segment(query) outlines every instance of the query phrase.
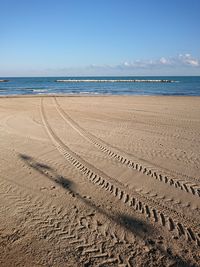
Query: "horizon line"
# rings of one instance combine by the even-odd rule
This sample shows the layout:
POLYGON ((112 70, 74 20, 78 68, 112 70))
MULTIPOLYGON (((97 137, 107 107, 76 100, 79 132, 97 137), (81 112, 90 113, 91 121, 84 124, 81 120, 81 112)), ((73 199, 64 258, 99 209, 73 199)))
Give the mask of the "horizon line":
POLYGON ((48 78, 65 77, 75 78, 80 77, 90 77, 88 78, 97 77, 200 77, 200 75, 70 75, 54 76, 50 75, 52 76, 0 76, 0 78, 48 78))

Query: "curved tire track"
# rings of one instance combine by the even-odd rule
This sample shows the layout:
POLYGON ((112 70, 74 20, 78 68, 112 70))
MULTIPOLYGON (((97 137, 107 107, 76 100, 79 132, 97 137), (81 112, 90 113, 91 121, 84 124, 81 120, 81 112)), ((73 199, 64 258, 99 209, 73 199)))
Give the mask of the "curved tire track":
POLYGON ((91 182, 107 191, 129 206, 134 208, 137 211, 145 215, 146 217, 151 219, 155 222, 159 222, 163 226, 167 227, 171 231, 176 231, 179 236, 183 235, 190 241, 195 241, 197 245, 200 245, 200 237, 199 232, 198 223, 194 224, 194 220, 188 218, 184 215, 177 212, 148 197, 141 194, 137 192, 133 192, 126 188, 120 183, 116 180, 110 177, 87 162, 74 152, 65 144, 62 141, 54 132, 51 127, 47 119, 44 109, 43 102, 43 98, 41 98, 41 114, 43 123, 45 127, 50 138, 56 147, 65 158, 76 168, 91 182))
POLYGON ((156 179, 160 181, 168 184, 180 190, 184 190, 185 192, 190 193, 198 197, 200 197, 200 186, 195 184, 188 181, 172 178, 170 177, 157 172, 148 167, 146 167, 137 162, 133 162, 129 157, 128 159, 128 155, 123 155, 122 157, 121 153, 125 154, 124 153, 124 152, 117 149, 108 144, 99 138, 98 138, 84 129, 77 123, 63 110, 55 97, 54 96, 54 101, 56 109, 64 120, 76 131, 84 138, 91 143, 96 147, 106 154, 111 158, 113 158, 117 160, 122 164, 137 171, 141 172, 146 175, 152 178, 156 179))
POLYGON ((94 211, 83 211, 74 206, 71 211, 62 206, 54 206, 51 202, 47 202, 42 195, 34 196, 30 190, 25 190, 21 187, 3 179, 0 176, 0 200, 2 196, 6 201, 7 206, 15 208, 15 216, 19 217, 22 213, 23 222, 21 227, 25 228, 34 229, 40 237, 46 239, 49 244, 50 241, 53 245, 55 241, 64 244, 64 249, 67 250, 69 256, 75 249, 79 264, 80 263, 90 262, 91 266, 101 266, 106 264, 115 263, 118 265, 127 263, 130 255, 139 244, 134 239, 134 243, 127 241, 125 237, 120 237, 113 227, 109 232, 105 225, 96 220, 94 211))

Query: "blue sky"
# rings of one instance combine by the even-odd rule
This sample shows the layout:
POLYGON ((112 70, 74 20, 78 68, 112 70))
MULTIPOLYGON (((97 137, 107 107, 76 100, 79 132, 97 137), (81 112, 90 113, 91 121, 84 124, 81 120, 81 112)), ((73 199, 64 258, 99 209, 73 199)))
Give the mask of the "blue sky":
POLYGON ((37 76, 104 75, 200 75, 200 0, 194 0, 16 0, 0 0, 1 13, 0 18, 0 76, 37 76))

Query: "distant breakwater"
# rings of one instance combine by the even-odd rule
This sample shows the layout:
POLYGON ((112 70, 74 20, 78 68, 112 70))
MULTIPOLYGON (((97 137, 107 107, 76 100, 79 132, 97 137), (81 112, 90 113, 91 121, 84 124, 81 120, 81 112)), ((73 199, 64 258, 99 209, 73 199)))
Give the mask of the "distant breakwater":
POLYGON ((142 79, 133 79, 129 80, 122 79, 118 80, 112 79, 93 79, 68 79, 64 80, 55 80, 55 82, 72 83, 105 83, 170 83, 175 82, 177 81, 169 80, 162 80, 164 79, 158 80, 154 80, 150 79, 146 80, 142 79))
POLYGON ((0 82, 8 82, 10 80, 0 80, 0 82))

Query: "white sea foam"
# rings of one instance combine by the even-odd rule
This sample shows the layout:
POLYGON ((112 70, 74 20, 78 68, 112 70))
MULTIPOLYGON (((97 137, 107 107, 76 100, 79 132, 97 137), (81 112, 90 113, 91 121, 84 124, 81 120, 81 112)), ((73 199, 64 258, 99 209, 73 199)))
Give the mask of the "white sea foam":
POLYGON ((45 89, 33 89, 33 92, 39 92, 37 93, 47 92, 49 90, 45 89))

